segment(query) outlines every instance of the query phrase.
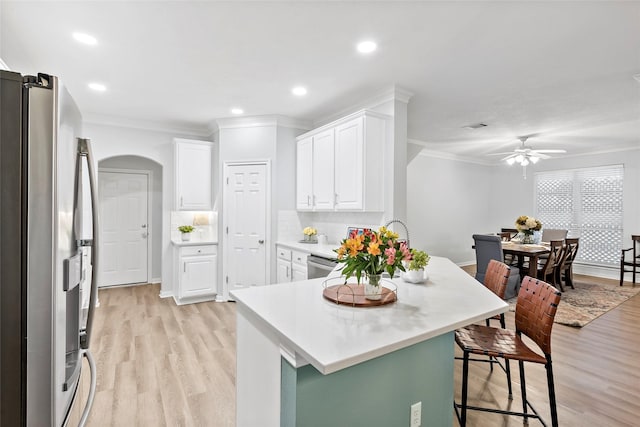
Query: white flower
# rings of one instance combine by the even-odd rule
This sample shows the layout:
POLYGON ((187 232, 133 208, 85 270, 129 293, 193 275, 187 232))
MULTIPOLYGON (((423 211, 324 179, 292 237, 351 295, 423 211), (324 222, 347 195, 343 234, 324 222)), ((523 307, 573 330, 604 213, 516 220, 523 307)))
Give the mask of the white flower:
POLYGON ((528 217, 526 221, 526 225, 527 229, 531 229, 536 227, 536 219, 531 217, 528 217))

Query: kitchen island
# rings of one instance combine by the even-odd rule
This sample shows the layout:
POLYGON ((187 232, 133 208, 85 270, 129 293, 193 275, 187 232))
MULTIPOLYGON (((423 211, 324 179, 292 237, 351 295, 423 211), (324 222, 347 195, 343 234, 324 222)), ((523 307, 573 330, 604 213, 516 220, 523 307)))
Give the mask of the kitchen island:
POLYGON ((423 284, 410 284, 396 278, 398 301, 389 305, 367 308, 338 305, 323 298, 323 278, 233 291, 237 304, 237 427, 261 426, 409 426, 411 404, 422 402, 422 425, 451 426, 453 419, 453 371, 454 329, 506 311, 508 305, 448 259, 433 256, 428 269, 429 280, 423 284))

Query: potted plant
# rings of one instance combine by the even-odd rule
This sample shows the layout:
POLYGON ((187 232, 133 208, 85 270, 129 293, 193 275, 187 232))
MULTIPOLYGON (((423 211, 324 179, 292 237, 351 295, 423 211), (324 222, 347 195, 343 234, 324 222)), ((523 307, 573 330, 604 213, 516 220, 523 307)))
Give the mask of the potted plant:
POLYGON ((193 232, 194 228, 193 226, 189 225, 183 225, 178 227, 178 229, 181 233, 182 241, 189 241, 191 237, 191 233, 193 232))
POLYGON ((402 261, 411 261, 411 254, 405 242, 399 242, 397 233, 382 227, 376 232, 366 228, 361 234, 356 231, 351 232, 348 238, 343 240, 340 247, 336 250, 338 263, 345 263, 342 273, 345 277, 345 281, 354 275, 359 285, 364 272, 368 280, 365 284, 365 298, 372 300, 381 299, 382 291, 380 282, 382 273, 387 272, 392 278, 396 269, 405 271, 402 261))
POLYGON ((425 272, 425 267, 429 264, 430 256, 426 252, 415 249, 411 249, 411 261, 405 262, 406 272, 402 274, 402 279, 410 283, 420 283, 427 279, 425 272))

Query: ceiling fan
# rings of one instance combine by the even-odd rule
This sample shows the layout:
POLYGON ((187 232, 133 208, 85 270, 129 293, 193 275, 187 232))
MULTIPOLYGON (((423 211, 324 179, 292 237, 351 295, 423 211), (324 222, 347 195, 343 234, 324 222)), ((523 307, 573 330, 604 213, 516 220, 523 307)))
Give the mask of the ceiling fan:
POLYGON ((489 155, 507 155, 500 160, 505 161, 510 165, 517 163, 523 166, 523 176, 526 180, 526 166, 530 164, 535 164, 541 159, 548 159, 552 157, 548 154, 558 153, 566 153, 566 150, 562 149, 550 149, 538 150, 534 149, 530 146, 524 145, 530 136, 523 136, 518 138, 521 142, 521 146, 517 148, 512 152, 493 153, 489 155))

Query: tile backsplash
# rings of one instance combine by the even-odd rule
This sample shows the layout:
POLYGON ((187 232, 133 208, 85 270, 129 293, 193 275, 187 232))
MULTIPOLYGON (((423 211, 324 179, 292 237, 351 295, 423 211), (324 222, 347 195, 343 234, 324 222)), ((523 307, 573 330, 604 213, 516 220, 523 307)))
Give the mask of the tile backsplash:
POLYGON ((200 240, 213 240, 217 234, 217 229, 218 213, 214 211, 172 211, 170 216, 171 236, 171 240, 178 240, 181 238, 181 234, 177 228, 182 225, 191 225, 195 227, 194 233, 198 238, 200 240))
POLYGON ((278 212, 278 240, 283 241, 299 240, 303 238, 302 230, 308 226, 316 228, 319 234, 326 234, 330 244, 336 244, 346 236, 347 228, 351 226, 372 228, 376 229, 383 224, 383 213, 365 213, 343 212, 300 212, 289 210, 283 210, 278 212))

